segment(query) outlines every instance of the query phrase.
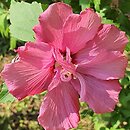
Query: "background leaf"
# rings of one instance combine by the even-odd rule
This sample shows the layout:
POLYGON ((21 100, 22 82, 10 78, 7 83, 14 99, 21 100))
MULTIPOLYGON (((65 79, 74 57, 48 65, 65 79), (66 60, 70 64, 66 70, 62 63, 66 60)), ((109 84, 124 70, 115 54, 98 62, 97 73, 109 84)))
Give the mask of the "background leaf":
POLYGON ((13 36, 18 39, 24 41, 32 41, 35 39, 33 38, 34 34, 32 30, 33 26, 37 24, 38 22, 38 18, 41 13, 42 13, 42 9, 41 5, 36 2, 34 2, 31 4, 24 2, 20 2, 22 3, 18 2, 12 1, 10 8, 10 20, 11 22, 10 31, 12 35, 13 36))
POLYGON ((124 13, 130 13, 130 0, 119 0, 119 7, 122 11, 124 13))
POLYGON ((8 15, 7 12, 3 12, 3 14, 0 14, 0 32, 3 37, 6 36, 4 37, 8 37, 8 28, 7 15, 8 15))
POLYGON ((100 12, 98 11, 100 11, 100 6, 101 0, 93 0, 95 7, 96 11, 100 12))
POLYGON ((14 50, 12 49, 16 48, 16 38, 15 38, 11 36, 10 39, 10 50, 14 50))
POLYGON ((64 3, 69 4, 71 3, 71 0, 64 0, 64 3))
POLYGON ((15 97, 14 97, 9 93, 7 88, 5 84, 3 84, 2 87, 2 91, 0 93, 0 103, 13 102, 15 99, 15 97))
POLYGON ((80 5, 82 10, 84 10, 86 8, 90 7, 90 0, 79 0, 79 5, 80 5))

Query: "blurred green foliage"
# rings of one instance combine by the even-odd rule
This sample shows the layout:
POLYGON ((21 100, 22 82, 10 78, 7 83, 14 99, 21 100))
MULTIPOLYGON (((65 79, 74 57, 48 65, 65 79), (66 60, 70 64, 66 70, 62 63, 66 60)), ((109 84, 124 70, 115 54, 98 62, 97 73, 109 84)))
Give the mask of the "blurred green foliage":
POLYGON ((9 92, 7 89, 6 85, 4 84, 1 85, 2 89, 0 93, 0 103, 2 103, 13 102, 15 99, 9 92))
MULTIPOLYGON (((87 105, 81 102, 81 121, 79 125, 75 130, 130 130, 130 67, 129 69, 130 61, 130 43, 128 43, 126 48, 125 53, 128 57, 129 62, 127 70, 124 78, 120 80, 122 86, 122 90, 120 96, 119 102, 116 107, 114 112, 100 115, 95 114, 92 110, 88 109, 87 105)), ((125 32, 130 40, 130 0, 34 0, 38 3, 41 3, 40 8, 44 10, 48 7, 50 3, 61 1, 71 5, 75 13, 79 13, 80 11, 90 7, 94 9, 102 18, 102 23, 113 24, 118 27, 125 32)), ((15 101, 14 103, 0 104, 0 130, 41 130, 44 129, 40 127, 37 122, 37 117, 39 108, 42 101, 42 96, 35 96, 26 99, 20 102, 15 101)), ((10 31, 9 25, 18 21, 15 18, 15 22, 13 16, 17 15, 18 11, 11 11, 16 9, 18 7, 11 6, 13 7, 9 10, 11 4, 11 0, 1 0, 0 3, 0 54, 6 54, 10 50, 12 50, 20 45, 18 44, 29 39, 19 38, 21 34, 16 34, 16 32, 10 31)), ((14 101, 14 99, 8 92, 4 85, 1 85, 1 90, 0 102, 14 101), (6 99, 5 95, 8 97, 6 99)), ((30 3, 35 2, 32 0, 23 0, 24 1, 30 3)), ((14 1, 21 2, 22 0, 16 0, 14 1)), ((32 8, 28 3, 29 9, 32 8)), ((22 20, 25 19, 24 17, 20 19, 22 20)), ((32 38, 33 33, 30 37, 32 38)), ((29 26, 32 27, 33 25, 29 26)), ((28 19, 27 20, 28 23, 28 19)))

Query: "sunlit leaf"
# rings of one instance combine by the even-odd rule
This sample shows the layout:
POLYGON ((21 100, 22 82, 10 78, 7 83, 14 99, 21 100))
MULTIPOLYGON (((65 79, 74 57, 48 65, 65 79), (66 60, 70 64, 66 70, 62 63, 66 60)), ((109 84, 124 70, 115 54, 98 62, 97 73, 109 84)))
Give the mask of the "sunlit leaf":
POLYGON ((14 50, 12 49, 16 48, 16 38, 12 37, 11 35, 10 37, 10 50, 14 50))
POLYGON ((10 30, 13 37, 14 35, 14 37, 23 41, 33 41, 34 39, 34 34, 32 30, 33 26, 37 24, 38 22, 38 18, 39 16, 42 12, 43 11, 41 5, 36 2, 34 2, 31 4, 27 3, 22 1, 23 2, 16 2, 13 0, 10 7, 10 19, 11 23, 10 30))
POLYGON ((8 29, 7 25, 8 27, 7 18, 7 13, 2 13, 4 14, 0 14, 0 32, 3 37, 6 36, 4 37, 8 37, 8 30, 6 29, 8 29))
POLYGON ((15 99, 15 97, 14 97, 9 93, 7 88, 5 84, 3 84, 2 87, 2 91, 0 93, 0 103, 13 102, 15 99))
POLYGON ((93 0, 95 7, 96 11, 100 12, 98 11, 100 11, 100 6, 101 0, 93 0))

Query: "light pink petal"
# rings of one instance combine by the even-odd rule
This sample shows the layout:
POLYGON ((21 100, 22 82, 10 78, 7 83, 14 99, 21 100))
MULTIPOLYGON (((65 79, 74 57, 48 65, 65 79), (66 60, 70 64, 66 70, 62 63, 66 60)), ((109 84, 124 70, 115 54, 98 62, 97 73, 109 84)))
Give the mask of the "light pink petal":
POLYGON ((34 66, 29 63, 21 61, 20 61, 6 65, 5 66, 3 71, 2 72, 2 77, 4 78, 5 82, 8 87, 10 93, 15 96, 18 100, 20 100, 27 96, 37 94, 42 92, 46 90, 48 86, 51 81, 53 73, 51 72, 52 70, 50 68, 46 69, 38 69, 38 68, 34 66))
POLYGON ((81 90, 80 95, 81 101, 84 101, 88 103, 89 107, 93 109, 95 111, 93 112, 100 113, 104 113, 113 111, 117 102, 118 102, 118 96, 121 89, 121 88, 117 80, 110 80, 108 81, 102 80, 89 76, 82 75, 83 78, 79 79, 82 81, 80 82, 84 82, 84 85, 81 86, 81 90))
POLYGON ((76 77, 72 77, 74 78, 70 81, 75 90, 79 93, 80 93, 81 89, 81 85, 79 79, 76 77))
POLYGON ((19 47, 17 51, 19 56, 19 59, 23 61, 27 62, 34 66, 35 66, 40 69, 44 67, 45 68, 49 66, 53 66, 54 62, 54 59, 52 53, 52 49, 48 44, 41 42, 37 42, 36 44, 34 43, 29 42, 24 45, 26 46, 20 47, 19 47))
POLYGON ((128 39, 125 34, 125 32, 123 32, 118 29, 114 26, 113 25, 109 25, 105 24, 105 25, 100 26, 100 28, 98 32, 94 38, 94 39, 90 41, 86 44, 85 48, 81 50, 75 55, 73 57, 76 59, 75 62, 83 62, 83 60, 88 60, 88 61, 92 59, 95 55, 97 53, 98 53, 103 50, 110 51, 120 51, 122 53, 124 50, 124 48, 128 41, 128 39))
POLYGON ((42 43, 36 43, 38 44, 32 43, 26 43, 26 45, 22 47, 19 47, 17 51, 18 53, 18 60, 17 60, 13 63, 9 64, 5 66, 3 71, 2 72, 2 77, 4 78, 5 82, 7 85, 10 92, 11 93, 17 98, 20 100, 21 99, 29 95, 33 95, 42 92, 47 89, 48 86, 51 81, 53 73, 52 71, 54 63, 54 60, 52 56, 51 48, 48 44, 42 43))
POLYGON ((49 91, 45 98, 43 103, 42 104, 40 109, 40 113, 38 119, 39 123, 47 130, 68 130, 68 129, 77 127, 77 124, 79 120, 79 105, 78 96, 79 96, 73 87, 70 83, 61 82, 58 86, 53 89, 54 90, 49 91))
POLYGON ((62 44, 63 34, 62 30, 64 22, 65 22, 67 17, 71 14, 72 14, 72 8, 68 5, 58 2, 60 3, 55 3, 50 5, 47 10, 46 10, 41 14, 39 18, 40 24, 35 26, 34 28, 35 36, 36 40, 39 41, 45 42, 49 43, 53 45, 57 48, 62 48, 62 44))
POLYGON ((105 24, 101 26, 100 29, 93 40, 88 43, 88 44, 86 47, 86 49, 88 48, 87 46, 88 46, 92 45, 93 45, 93 49, 94 48, 97 50, 105 49, 111 51, 118 51, 123 52, 125 47, 128 42, 128 38, 126 36, 125 32, 121 31, 113 25, 105 24))
POLYGON ((106 80, 113 79, 118 79, 123 77, 125 72, 125 69, 127 65, 127 59, 124 55, 119 52, 112 52, 102 51, 96 54, 94 53, 93 52, 90 59, 86 59, 88 58, 82 56, 82 62, 81 62, 80 55, 77 59, 77 63, 79 58, 80 63, 79 61, 77 71, 84 74, 88 74, 100 79, 106 80))
POLYGON ((80 15, 76 14, 74 14, 70 15, 64 25, 64 31, 63 29, 64 34, 63 39, 63 50, 66 46, 72 51, 70 52, 75 53, 86 46, 84 45, 89 41, 93 39, 97 32, 99 27, 101 24, 101 20, 97 14, 92 10, 90 9, 86 9, 85 11, 81 12, 81 14, 80 15))

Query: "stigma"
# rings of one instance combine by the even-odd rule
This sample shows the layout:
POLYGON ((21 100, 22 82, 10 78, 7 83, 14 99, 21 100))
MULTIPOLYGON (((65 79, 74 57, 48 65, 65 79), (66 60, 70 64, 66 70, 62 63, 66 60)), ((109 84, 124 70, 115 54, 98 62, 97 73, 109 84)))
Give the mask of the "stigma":
POLYGON ((60 74, 60 77, 61 81, 65 82, 69 82, 72 78, 72 74, 68 71, 66 70, 62 70, 60 74))

